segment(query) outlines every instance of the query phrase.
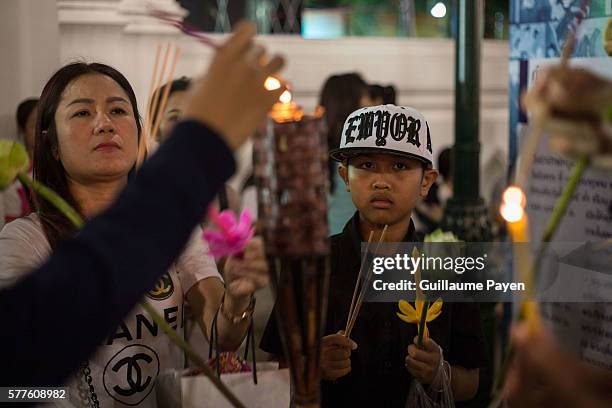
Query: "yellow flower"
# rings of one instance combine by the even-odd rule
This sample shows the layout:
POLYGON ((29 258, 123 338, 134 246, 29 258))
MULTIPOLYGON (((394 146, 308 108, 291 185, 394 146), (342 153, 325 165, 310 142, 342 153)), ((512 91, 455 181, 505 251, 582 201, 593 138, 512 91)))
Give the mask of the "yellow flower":
POLYGON ((0 191, 2 191, 9 187, 15 180, 17 178, 18 174, 27 172, 29 168, 29 158, 25 148, 20 144, 16 142, 8 140, 0 140, 0 191))
MULTIPOLYGON (((421 313, 423 309, 424 300, 416 299, 414 308, 409 302, 402 300, 399 301, 399 308, 401 313, 397 313, 397 316, 402 320, 408 323, 417 324, 417 328, 420 329, 418 325, 421 320, 421 313)), ((434 303, 429 305, 426 312, 423 337, 427 339, 428 333, 427 322, 431 322, 440 315, 443 303, 442 299, 437 299, 434 303)))

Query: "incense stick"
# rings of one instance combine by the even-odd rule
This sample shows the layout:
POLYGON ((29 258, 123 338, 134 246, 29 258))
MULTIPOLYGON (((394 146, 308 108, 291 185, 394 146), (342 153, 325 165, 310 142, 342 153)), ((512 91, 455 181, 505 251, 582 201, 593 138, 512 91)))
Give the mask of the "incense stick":
MULTIPOLYGON (((171 43, 168 43, 165 48, 162 66, 157 78, 155 79, 154 90, 151 96, 152 97, 151 106, 151 121, 155 113, 159 112, 158 107, 160 96, 159 88, 163 84, 164 76, 165 76, 168 59, 171 47, 171 43)), ((149 124, 148 133, 150 134, 152 128, 152 124, 150 120, 149 124)))
MULTIPOLYGON (((349 338, 356 321, 356 319, 360 311, 367 288, 371 279, 372 273, 372 269, 369 265, 368 271, 360 292, 354 311, 353 311, 347 332, 345 334, 347 338, 349 338)), ((384 242, 384 237, 388 227, 386 224, 382 232, 376 247, 375 252, 376 253, 378 252, 381 242, 384 242)))
POLYGON ((372 230, 369 235, 364 254, 361 263, 354 290, 348 315, 344 333, 347 333, 348 331, 353 309, 354 308, 359 286, 361 274, 362 274, 371 242, 373 237, 374 231, 372 230))
POLYGON ((158 44, 157 48, 156 59, 150 86, 150 91, 148 100, 144 126, 142 134, 139 141, 139 146, 137 162, 137 166, 140 167, 144 161, 147 152, 151 149, 152 141, 158 131, 163 113, 169 96, 170 84, 174 75, 180 51, 180 47, 175 47, 174 54, 171 63, 171 68, 167 73, 168 59, 172 46, 169 42, 165 48, 161 69, 159 69, 159 57, 161 50, 161 45, 158 44), (168 84, 165 88, 163 94, 160 91, 162 84, 168 84))
POLYGON ((200 31, 195 27, 183 21, 182 16, 160 10, 153 9, 148 15, 152 16, 178 29, 185 34, 196 39, 201 43, 216 49, 220 48, 214 41, 200 31))
POLYGON ((141 166, 144 160, 146 151, 146 141, 149 127, 150 127, 149 123, 151 120, 151 97, 155 89, 155 79, 157 76, 157 71, 159 67, 159 59, 161 51, 161 45, 157 43, 156 49, 156 53, 152 76, 150 82, 149 91, 146 110, 144 123, 142 128, 138 146, 137 167, 141 166))
POLYGON ((149 120, 145 123, 145 127, 139 145, 137 164, 138 168, 143 164, 147 151, 149 136, 150 138, 152 116, 157 109, 157 105, 159 98, 159 93, 157 90, 164 75, 166 69, 168 56, 169 54, 171 45, 168 43, 165 48, 162 66, 156 78, 154 76, 152 89, 155 89, 149 96, 150 103, 148 105, 150 108, 149 120))
POLYGON ((151 130, 150 137, 156 137, 161 121, 162 116, 163 116, 170 93, 171 83, 173 79, 176 68, 178 58, 180 54, 180 47, 176 46, 171 68, 165 82, 166 86, 165 86, 160 105, 156 111, 157 113, 155 122, 151 130))
POLYGON ((150 82, 149 92, 148 94, 149 98, 147 101, 147 106, 145 114, 144 129, 149 129, 149 123, 151 119, 151 96, 155 90, 154 86, 155 84, 155 79, 157 76, 157 72, 159 64, 159 60, 161 51, 161 44, 158 43, 156 46, 156 52, 155 61, 153 69, 153 73, 150 82))

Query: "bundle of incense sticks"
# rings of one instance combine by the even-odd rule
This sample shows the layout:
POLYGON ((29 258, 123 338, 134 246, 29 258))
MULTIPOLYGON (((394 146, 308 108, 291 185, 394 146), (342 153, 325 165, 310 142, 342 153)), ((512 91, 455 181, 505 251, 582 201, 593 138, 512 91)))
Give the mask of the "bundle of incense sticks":
MULTIPOLYGON (((369 264, 365 278, 361 282, 361 276, 363 272, 366 262, 374 232, 373 230, 369 236, 362 259, 354 290, 344 333, 347 338, 349 338, 361 308, 368 287, 372 278, 372 270, 373 270, 369 264)), ((374 253, 377 253, 381 242, 384 242, 384 237, 388 227, 386 224, 383 229, 375 250, 374 253)))
POLYGON ((147 152, 151 150, 152 143, 159 130, 160 123, 168 100, 171 86, 180 52, 180 48, 172 45, 168 43, 165 48, 162 65, 158 73, 161 48, 161 44, 157 44, 155 61, 149 91, 149 95, 142 134, 139 141, 137 164, 138 168, 144 162, 147 152), (168 70, 168 58, 172 47, 175 50, 168 70), (163 95, 159 88, 164 84, 168 85, 163 90, 163 95))

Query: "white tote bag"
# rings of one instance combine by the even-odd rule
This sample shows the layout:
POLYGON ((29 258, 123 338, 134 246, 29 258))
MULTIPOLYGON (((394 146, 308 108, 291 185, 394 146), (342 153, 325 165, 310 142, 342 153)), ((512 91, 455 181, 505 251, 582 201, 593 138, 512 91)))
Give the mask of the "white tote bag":
MULTIPOLYGON (((257 363, 257 385, 253 381, 253 376, 252 372, 225 374, 221 374, 221 379, 247 408, 288 408, 290 403, 290 378, 288 369, 279 370, 277 363, 262 363, 257 363)), ((170 371, 158 377, 157 391, 158 408, 230 408, 231 404, 227 400, 216 388, 208 378, 203 375, 191 376, 184 376, 184 371, 170 371)))

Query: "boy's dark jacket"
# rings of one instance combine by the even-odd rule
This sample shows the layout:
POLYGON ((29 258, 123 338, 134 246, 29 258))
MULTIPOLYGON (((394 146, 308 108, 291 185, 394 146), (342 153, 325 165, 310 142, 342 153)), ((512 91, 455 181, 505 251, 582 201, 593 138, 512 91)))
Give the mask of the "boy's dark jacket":
MULTIPOLYGON (((351 354, 351 373, 333 382, 322 380, 322 407, 383 407, 404 408, 412 378, 404 364, 408 346, 417 334, 417 325, 402 322, 395 313, 399 311, 397 303, 370 303, 364 302, 350 337, 359 345, 351 354)), ((486 360, 485 340, 482 331, 478 304, 469 303, 443 304, 442 312, 438 318, 428 324, 430 337, 443 348, 444 357, 450 364, 471 368, 483 366, 486 360)), ((346 225, 342 233, 331 236, 331 274, 325 335, 333 334, 345 328, 357 274, 360 267, 360 245, 362 241, 359 230, 359 214, 358 211, 346 225)), ((271 354, 282 355, 283 351, 273 311, 262 338, 260 347, 271 354)), ((403 242, 416 242, 420 240, 412 222, 403 242)))

